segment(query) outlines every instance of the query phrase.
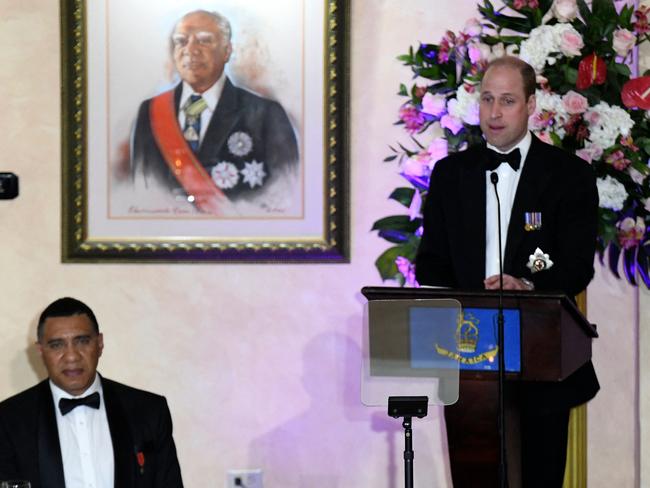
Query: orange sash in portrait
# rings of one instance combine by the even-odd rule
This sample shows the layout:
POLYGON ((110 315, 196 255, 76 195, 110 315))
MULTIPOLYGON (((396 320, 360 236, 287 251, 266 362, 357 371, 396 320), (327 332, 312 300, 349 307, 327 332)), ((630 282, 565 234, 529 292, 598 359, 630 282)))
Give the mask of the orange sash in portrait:
POLYGON ((217 187, 212 179, 189 146, 180 129, 174 105, 174 90, 163 93, 153 98, 150 105, 150 118, 152 131, 158 147, 169 168, 187 194, 194 197, 194 205, 203 212, 218 215, 222 214, 222 207, 228 201, 221 190, 217 187))

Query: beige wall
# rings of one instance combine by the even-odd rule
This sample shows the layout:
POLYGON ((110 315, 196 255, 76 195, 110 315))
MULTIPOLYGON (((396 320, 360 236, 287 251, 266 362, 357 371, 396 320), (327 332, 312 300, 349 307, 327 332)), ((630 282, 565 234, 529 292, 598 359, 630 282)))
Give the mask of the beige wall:
MULTIPOLYGON (((100 370, 108 377, 165 394, 171 405, 180 460, 187 487, 222 486, 227 468, 263 468, 267 486, 292 488, 393 487, 402 485, 401 458, 403 443, 401 427, 381 410, 359 406, 359 344, 363 301, 358 292, 362 285, 380 284, 372 262, 386 246, 369 231, 373 221, 398 209, 385 198, 400 181, 393 165, 382 163, 389 145, 404 135, 393 126, 399 101, 395 95, 399 82, 409 82, 409 73, 394 58, 419 40, 436 42, 447 28, 458 30, 474 11, 473 2, 433 2, 429 0, 356 0, 352 2, 351 131, 351 192, 352 262, 346 265, 80 265, 60 264, 60 90, 58 2, 54 0, 0 0, 0 124, 1 170, 19 174, 22 194, 14 201, 0 201, 0 304, 0 395, 1 399, 33 384, 44 375, 31 349, 35 317, 43 306, 61 295, 72 295, 87 301, 96 311, 104 331, 106 347, 100 370)), ((600 326, 601 338, 595 345, 595 361, 604 389, 589 408, 590 487, 634 487, 635 469, 636 395, 635 302, 632 290, 603 271, 589 296, 590 318, 600 326)), ((419 485, 447 487, 439 413, 434 409, 426 420, 415 423, 416 477, 419 485)))

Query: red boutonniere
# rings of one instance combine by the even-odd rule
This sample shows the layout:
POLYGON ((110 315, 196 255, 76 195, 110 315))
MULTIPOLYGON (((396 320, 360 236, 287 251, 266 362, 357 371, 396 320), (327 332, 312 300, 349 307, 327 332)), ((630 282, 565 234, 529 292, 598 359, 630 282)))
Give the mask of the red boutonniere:
POLYGON ((599 85, 605 83, 607 74, 607 68, 604 61, 593 53, 591 55, 587 56, 580 61, 578 69, 578 76, 576 85, 578 89, 585 90, 594 84, 599 85))
POLYGON ((140 475, 144 473, 145 458, 144 455, 142 451, 138 451, 136 454, 137 463, 138 463, 140 471, 140 475))

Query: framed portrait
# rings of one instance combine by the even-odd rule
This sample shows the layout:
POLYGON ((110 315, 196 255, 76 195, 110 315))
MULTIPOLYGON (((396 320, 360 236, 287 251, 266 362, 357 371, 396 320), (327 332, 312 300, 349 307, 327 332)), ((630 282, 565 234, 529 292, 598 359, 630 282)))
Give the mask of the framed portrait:
POLYGON ((344 0, 251 0, 244 2, 236 0, 61 0, 62 62, 62 258, 64 262, 133 261, 142 262, 235 261, 345 262, 349 261, 348 70, 349 8, 344 0))

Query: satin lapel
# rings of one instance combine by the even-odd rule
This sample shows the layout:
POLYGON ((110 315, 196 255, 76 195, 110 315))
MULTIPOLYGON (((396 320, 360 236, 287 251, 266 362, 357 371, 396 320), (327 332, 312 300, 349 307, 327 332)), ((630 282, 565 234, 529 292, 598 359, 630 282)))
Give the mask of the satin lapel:
POLYGON ((127 418, 123 408, 110 382, 102 378, 102 382, 103 394, 107 416, 113 447, 115 468, 114 471, 115 475, 114 484, 115 488, 131 488, 135 486, 134 480, 136 456, 135 449, 135 445, 127 418))
POLYGON ((237 90, 232 84, 229 79, 226 79, 225 85, 214 113, 211 119, 199 151, 199 160, 204 164, 219 153, 227 138, 241 115, 239 104, 239 95, 237 90))
POLYGON ((39 395, 38 426, 38 447, 39 469, 41 484, 42 488, 65 488, 63 468, 58 432, 52 394, 47 380, 41 383, 41 387, 39 395))
POLYGON ((511 273, 514 258, 525 234, 524 225, 524 218, 525 212, 540 211, 539 204, 540 195, 550 181, 552 173, 549 169, 549 162, 542 160, 540 146, 541 142, 533 135, 529 150, 518 185, 513 204, 507 237, 504 261, 504 273, 511 273))
POLYGON ((465 276, 460 283, 468 283, 472 286, 478 286, 483 282, 485 270, 486 198, 486 177, 483 168, 488 156, 485 149, 475 151, 477 161, 468 160, 464 161, 465 165, 462 170, 462 176, 458 190, 462 208, 461 219, 455 225, 462 226, 461 233, 467 241, 459 244, 464 248, 463 252, 466 262, 463 272, 465 276))

